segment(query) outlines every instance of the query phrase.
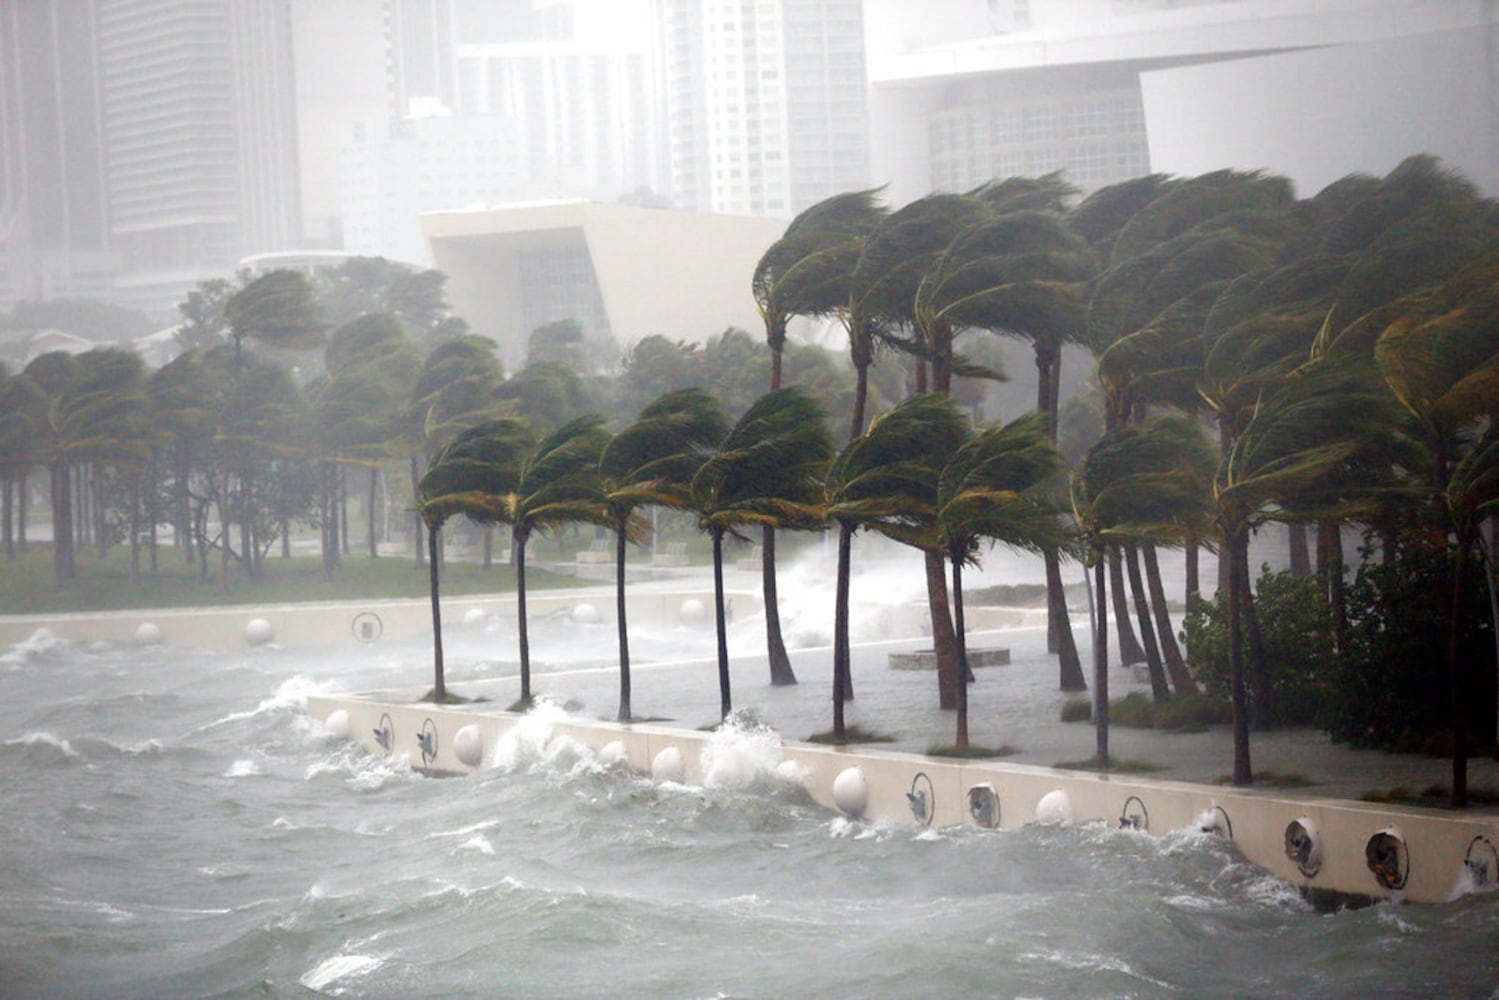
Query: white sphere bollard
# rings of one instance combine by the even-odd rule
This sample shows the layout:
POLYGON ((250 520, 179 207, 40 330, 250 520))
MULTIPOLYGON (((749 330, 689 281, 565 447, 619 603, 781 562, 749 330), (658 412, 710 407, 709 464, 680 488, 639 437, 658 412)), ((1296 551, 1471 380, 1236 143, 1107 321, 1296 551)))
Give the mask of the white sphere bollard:
POLYGON ((479 626, 484 624, 489 618, 488 614, 484 609, 477 607, 472 607, 467 609, 462 618, 462 623, 466 626, 479 626))
POLYGON ((1074 810, 1067 793, 1061 789, 1056 789, 1041 797, 1036 808, 1036 821, 1044 825, 1058 825, 1071 822, 1074 817, 1074 810))
POLYGON ((161 627, 149 621, 140 625, 137 629, 134 637, 137 645, 148 646, 161 644, 164 640, 164 634, 161 627))
POLYGON ((835 805, 850 818, 857 818, 863 814, 868 805, 868 783, 862 770, 857 767, 849 767, 838 774, 833 783, 832 792, 835 805))
POLYGON ((624 744, 617 739, 604 745, 599 751, 597 757, 599 763, 604 766, 612 766, 628 759, 624 744))
POLYGON ((689 627, 700 627, 707 621, 707 611, 702 601, 695 598, 690 598, 683 601, 679 613, 679 619, 682 624, 689 627))
POLYGON ((656 754, 652 761, 651 768, 651 774, 654 781, 663 782, 683 783, 685 777, 685 764, 681 751, 673 744, 665 748, 656 754))
POLYGON ((346 709, 337 709, 328 715, 324 723, 325 729, 331 734, 340 738, 347 738, 351 730, 349 715, 346 709))
POLYGON ((587 625, 597 624, 600 620, 600 615, 598 609, 590 603, 580 603, 572 610, 571 621, 576 624, 587 625))
POLYGON ((263 618, 254 618, 247 623, 244 634, 246 642, 253 646, 265 645, 273 641, 275 634, 274 629, 270 622, 263 618))
POLYGON ((780 762, 774 769, 774 773, 777 778, 788 783, 801 786, 805 785, 808 775, 807 768, 795 760, 788 759, 780 762))
POLYGON ((483 738, 477 726, 471 724, 461 727, 453 736, 453 752, 460 762, 469 767, 478 767, 482 759, 483 749, 483 738))

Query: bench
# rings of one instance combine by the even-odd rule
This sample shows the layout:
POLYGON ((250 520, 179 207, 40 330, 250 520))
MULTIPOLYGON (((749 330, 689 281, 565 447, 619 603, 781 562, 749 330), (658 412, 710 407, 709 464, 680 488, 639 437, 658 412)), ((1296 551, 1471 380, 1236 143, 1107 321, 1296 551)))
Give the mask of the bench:
POLYGON ((684 567, 688 565, 688 561, 685 542, 667 542, 652 556, 652 565, 662 567, 684 567))

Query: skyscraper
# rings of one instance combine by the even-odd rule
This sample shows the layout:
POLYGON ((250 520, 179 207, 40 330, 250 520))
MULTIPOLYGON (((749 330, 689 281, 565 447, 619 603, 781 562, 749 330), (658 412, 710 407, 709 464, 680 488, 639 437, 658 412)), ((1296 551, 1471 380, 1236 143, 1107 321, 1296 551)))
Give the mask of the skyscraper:
POLYGON ((107 294, 117 262, 109 247, 105 168, 94 44, 93 4, 68 0, 32 0, 0 6, 0 309, 22 299, 107 294))
POLYGON ((860 0, 658 0, 656 16, 661 35, 660 56, 666 101, 673 198, 682 205, 706 211, 788 217, 824 197, 867 184, 865 84, 860 0))

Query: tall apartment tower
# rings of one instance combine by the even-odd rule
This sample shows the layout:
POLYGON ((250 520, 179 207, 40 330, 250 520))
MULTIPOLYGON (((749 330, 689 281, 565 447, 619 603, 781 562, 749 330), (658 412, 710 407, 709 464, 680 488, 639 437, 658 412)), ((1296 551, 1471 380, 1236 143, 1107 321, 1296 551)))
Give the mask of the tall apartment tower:
POLYGON ((117 298, 157 312, 197 281, 225 275, 246 254, 293 245, 298 235, 298 179, 288 0, 97 0, 98 59, 107 164, 111 243, 123 260, 117 298))
POLYGON ((107 296, 118 260, 110 251, 103 139, 94 46, 94 4, 77 0, 30 0, 0 5, 0 310, 26 299, 107 296))
POLYGON ((657 0, 661 71, 664 79, 673 198, 681 205, 706 211, 787 217, 831 194, 864 186, 868 182, 867 129, 861 10, 860 0, 657 0))

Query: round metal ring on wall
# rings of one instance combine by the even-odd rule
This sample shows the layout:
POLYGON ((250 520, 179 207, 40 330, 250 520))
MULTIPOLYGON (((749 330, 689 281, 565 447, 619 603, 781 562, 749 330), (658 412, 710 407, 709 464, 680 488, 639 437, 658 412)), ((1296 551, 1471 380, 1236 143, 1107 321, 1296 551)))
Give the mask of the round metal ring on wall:
POLYGON ((910 791, 907 796, 909 806, 915 820, 919 825, 929 827, 933 818, 935 802, 934 788, 930 779, 924 772, 918 772, 913 779, 910 791))
POLYGON ((1140 831, 1149 831, 1149 814, 1143 801, 1138 795, 1131 795, 1125 801, 1119 821, 1119 829, 1128 829, 1140 831), (1135 808, 1131 810, 1131 803, 1135 808))
POLYGON ((425 719, 417 736, 417 740, 421 751, 422 764, 424 768, 430 768, 436 759, 438 748, 438 732, 434 721, 430 717, 425 719))
POLYGON ((395 733, 393 721, 388 713, 382 713, 378 727, 373 730, 374 738, 384 753, 389 754, 394 746, 395 733))
POLYGON ((1472 879, 1474 888, 1479 889, 1493 885, 1499 877, 1499 851, 1493 842, 1480 833, 1474 836, 1467 849, 1464 861, 1465 867, 1472 879))
POLYGON ((351 630, 355 639, 362 643, 373 643, 379 639, 383 631, 383 624, 380 618, 374 612, 363 612, 354 616, 351 623, 351 630))

